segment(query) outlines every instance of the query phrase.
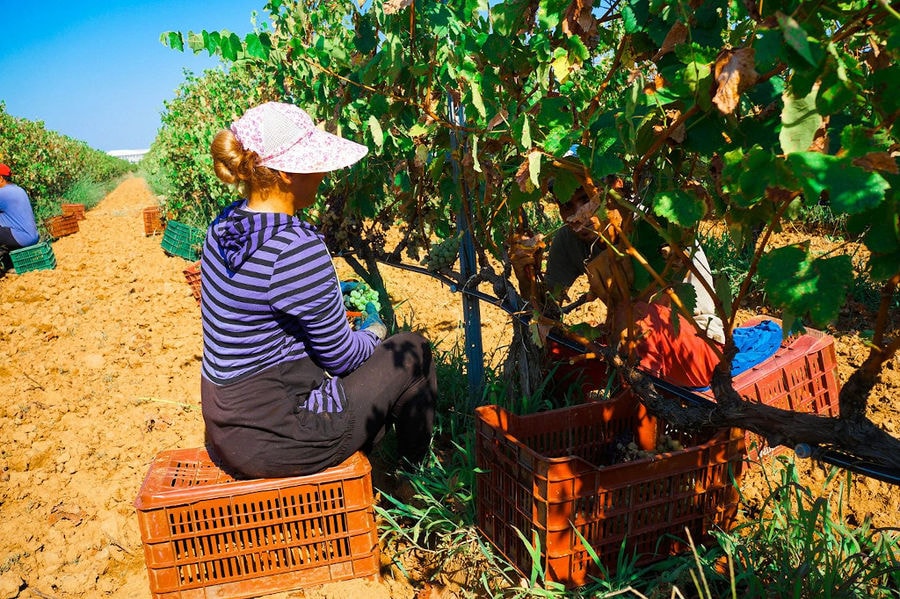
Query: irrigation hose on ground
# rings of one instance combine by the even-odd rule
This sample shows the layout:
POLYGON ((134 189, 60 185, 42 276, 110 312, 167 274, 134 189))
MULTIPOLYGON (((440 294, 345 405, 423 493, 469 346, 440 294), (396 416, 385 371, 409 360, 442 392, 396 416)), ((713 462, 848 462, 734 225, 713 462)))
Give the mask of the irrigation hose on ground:
MULTIPOLYGON (((862 475, 895 485, 900 485, 900 470, 863 460, 835 450, 824 448, 820 446, 801 443, 794 448, 796 457, 804 459, 814 459, 862 475)), ((386 265, 427 275, 437 279, 448 286, 452 292, 460 292, 498 307, 523 324, 527 325, 530 319, 526 313, 515 311, 500 299, 480 291, 459 285, 457 281, 445 275, 415 266, 384 262, 386 265)), ((638 370, 645 376, 659 389, 672 394, 682 400, 695 406, 712 407, 714 402, 689 390, 672 384, 648 373, 638 370)), ((584 353, 587 348, 572 340, 556 335, 551 331, 548 337, 555 342, 578 353, 584 353)))

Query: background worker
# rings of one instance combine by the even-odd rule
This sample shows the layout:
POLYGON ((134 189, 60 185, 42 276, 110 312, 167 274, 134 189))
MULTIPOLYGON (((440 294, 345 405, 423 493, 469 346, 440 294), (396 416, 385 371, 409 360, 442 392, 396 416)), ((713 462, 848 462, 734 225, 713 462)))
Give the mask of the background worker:
MULTIPOLYGON (((632 345, 640 359, 640 365, 645 371, 685 387, 707 387, 724 343, 724 328, 721 320, 716 314, 714 301, 703 281, 712 289, 712 276, 708 261, 698 242, 685 251, 700 276, 683 267, 687 272, 681 282, 691 285, 694 291, 693 318, 705 334, 701 335, 682 315, 668 306, 668 296, 661 294, 651 302, 642 301, 630 306, 632 345)), ((600 234, 606 227, 593 212, 584 213, 590 199, 584 187, 579 187, 567 203, 551 192, 565 224, 550 241, 546 271, 543 275, 529 279, 527 266, 540 262, 533 249, 516 243, 509 256, 521 288, 543 301, 537 310, 547 318, 558 320, 560 312, 559 301, 567 299, 566 291, 581 275, 589 275, 599 262, 614 260, 600 234)), ((627 308, 623 304, 630 301, 631 292, 611 296, 607 293, 596 292, 592 281, 592 299, 601 299, 607 305, 608 314, 607 323, 622 318, 627 308)), ((606 184, 621 193, 627 193, 621 179, 609 178, 606 184)), ((611 327, 627 333, 625 322, 611 327)))
POLYGON ((429 341, 416 333, 400 333, 386 338, 387 329, 372 306, 353 331, 347 320, 341 288, 327 247, 315 227, 294 215, 315 203, 317 190, 326 173, 355 163, 367 153, 367 148, 319 129, 305 112, 292 104, 269 102, 252 108, 214 139, 211 149, 216 175, 227 184, 236 184, 245 197, 224 209, 209 227, 201 261, 203 348, 201 397, 208 444, 225 467, 244 477, 280 477, 311 474, 339 464, 357 450, 370 451, 391 426, 396 430, 398 456, 410 466, 416 467, 429 453, 437 389, 433 359, 429 341))
POLYGON ((39 236, 32 207, 27 193, 20 187, 10 182, 11 170, 7 164, 0 164, 0 247, 9 250, 13 250, 37 244, 39 240, 39 236))

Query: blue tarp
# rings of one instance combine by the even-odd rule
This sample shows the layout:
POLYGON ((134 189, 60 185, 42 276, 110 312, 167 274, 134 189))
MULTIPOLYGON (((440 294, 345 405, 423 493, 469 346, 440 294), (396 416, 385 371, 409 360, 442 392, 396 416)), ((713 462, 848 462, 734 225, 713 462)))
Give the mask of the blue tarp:
POLYGON ((738 352, 732 362, 731 375, 735 376, 761 363, 776 353, 782 342, 782 327, 772 320, 764 320, 753 326, 735 328, 733 332, 733 338, 738 352))

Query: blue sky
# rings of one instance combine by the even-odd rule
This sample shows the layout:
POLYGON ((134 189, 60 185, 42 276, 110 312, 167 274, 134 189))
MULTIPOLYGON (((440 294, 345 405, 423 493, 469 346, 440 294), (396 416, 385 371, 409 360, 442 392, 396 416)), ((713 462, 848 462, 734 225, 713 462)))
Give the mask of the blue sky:
POLYGON ((256 10, 265 21, 264 0, 192 0, 118 1, 0 0, 3 25, 0 35, 0 101, 5 102, 7 114, 44 123, 46 128, 85 142, 92 147, 103 151, 148 148, 157 133, 164 101, 172 98, 177 87, 184 79, 183 70, 187 68, 197 74, 218 64, 218 60, 204 52, 196 56, 189 48, 183 53, 164 47, 159 39, 163 31, 230 30, 242 37, 252 30, 251 15, 256 10))

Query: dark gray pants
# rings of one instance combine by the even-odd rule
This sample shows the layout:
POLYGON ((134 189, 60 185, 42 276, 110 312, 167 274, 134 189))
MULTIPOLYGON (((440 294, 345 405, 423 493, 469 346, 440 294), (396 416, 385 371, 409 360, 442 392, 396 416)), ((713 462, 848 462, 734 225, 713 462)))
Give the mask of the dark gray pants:
POLYGON ((280 364, 233 384, 218 386, 203 378, 201 392, 208 443, 213 454, 235 475, 246 477, 280 477, 311 474, 338 464, 359 449, 368 453, 383 436, 388 427, 395 427, 399 456, 415 464, 427 455, 431 439, 437 390, 432 353, 427 340, 415 333, 400 333, 385 340, 359 368, 327 388, 337 391, 327 404, 336 401, 343 408, 338 411, 317 412, 306 409, 310 395, 323 388, 326 374, 309 359, 280 364))

